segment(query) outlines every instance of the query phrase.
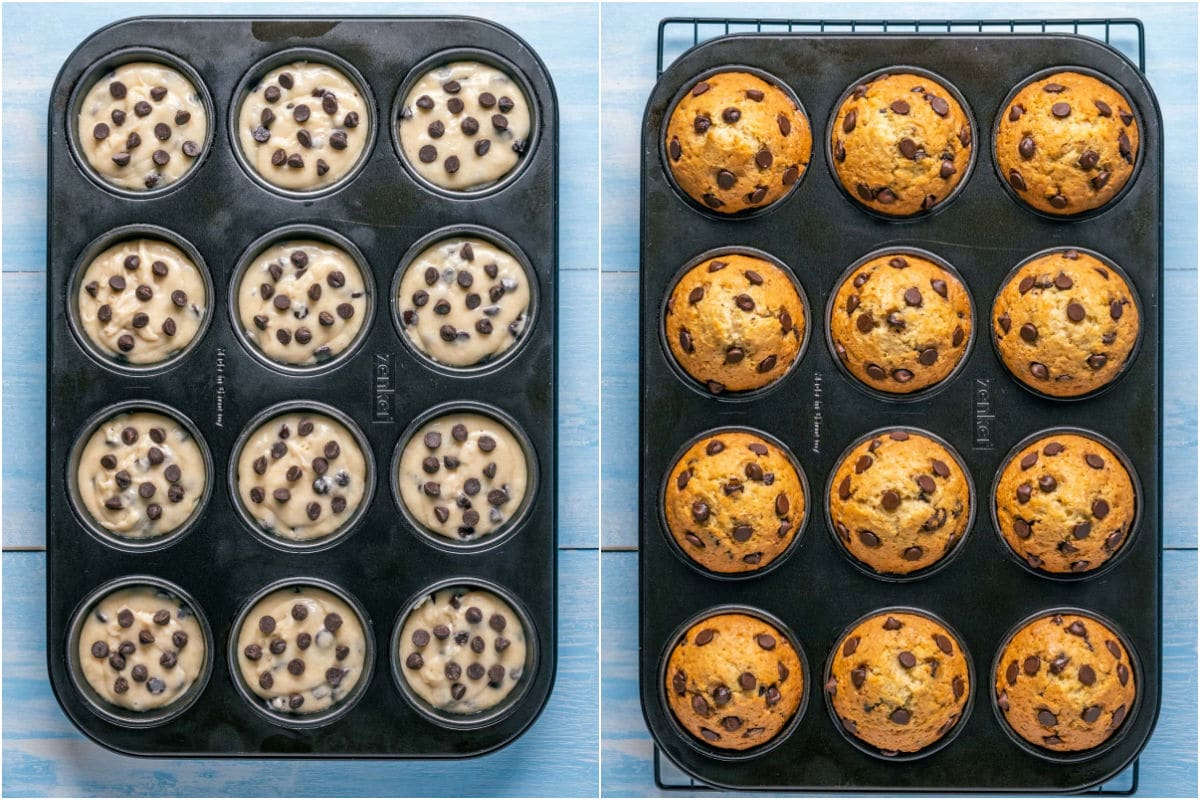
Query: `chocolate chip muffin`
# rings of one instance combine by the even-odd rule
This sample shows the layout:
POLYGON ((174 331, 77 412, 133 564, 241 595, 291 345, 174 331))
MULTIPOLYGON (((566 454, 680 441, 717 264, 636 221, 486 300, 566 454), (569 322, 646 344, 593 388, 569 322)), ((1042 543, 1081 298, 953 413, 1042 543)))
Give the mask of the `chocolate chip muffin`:
POLYGON ((961 643, 942 623, 920 614, 898 611, 883 611, 856 625, 836 646, 825 688, 832 708, 846 732, 889 756, 901 753, 915 753, 929 747, 947 735, 962 718, 971 690, 968 660, 961 643))
POLYGON ((1055 215, 1073 215, 1103 206, 1121 191, 1132 176, 1139 153, 1139 129, 1129 101, 1117 88, 1097 78, 1073 72, 1061 72, 1032 82, 1020 90, 1002 112, 995 140, 995 159, 1002 176, 1022 200, 1038 211, 1055 215))
POLYGON ((921 433, 897 429, 872 435, 858 442, 840 461, 829 484, 829 517, 839 542, 852 557, 879 574, 907 575, 932 566, 948 555, 967 533, 972 518, 970 483, 958 457, 949 447, 921 433))
POLYGON ((884 253, 851 270, 837 289, 829 310, 829 334, 836 356, 849 373, 869 388, 893 394, 911 394, 943 382, 967 355, 973 324, 973 312, 969 292, 955 273, 926 258, 909 253, 884 253))
POLYGON ((1053 433, 1039 437, 1016 452, 1003 467, 995 491, 995 514, 1000 533, 1015 554, 1035 569, 1057 574, 1087 572, 1101 567, 1124 545, 1134 525, 1137 498, 1132 479, 1118 455, 1095 438, 1073 433, 1053 433))
POLYGON ((1117 378, 1131 358, 1140 333, 1140 309, 1133 289, 1124 277, 1092 255, 1071 248, 1035 257, 1014 271, 995 298, 992 313, 992 334, 998 355, 1015 378, 1039 393, 1062 398, 1080 397, 1107 385, 1117 378))
POLYGON ((770 623, 743 613, 726 613, 708 617, 691 626, 671 652, 666 669, 664 689, 671 712, 683 728, 709 746, 724 750, 742 751, 764 744, 778 735, 795 715, 804 697, 804 676, 798 652, 787 637, 770 623))
POLYGON ((1034 620, 1020 629, 1005 647, 996 665, 995 688, 997 706, 1014 732, 1033 745, 1057 752, 1077 752, 1094 748, 1109 739, 1126 719, 1136 699, 1136 684, 1129 652, 1121 637, 1093 617, 1062 612, 1034 620))
POLYGON ((947 199, 966 176, 971 161, 973 134, 970 118, 952 94, 939 82, 922 74, 883 74, 855 87, 838 110, 831 131, 832 166, 847 193, 869 209, 891 216, 910 216, 930 209, 947 199))
POLYGON ((764 258, 740 254, 724 254, 696 265, 679 279, 668 298, 664 320, 666 339, 672 355, 685 372, 708 388, 712 394, 759 389, 783 377, 799 357, 806 340, 806 308, 802 295, 786 271, 764 258))
POLYGON ((717 73, 695 83, 672 110, 665 138, 667 164, 680 188, 693 199, 718 213, 727 214, 768 206, 786 195, 806 170, 811 156, 812 136, 808 119, 787 91, 757 75, 738 71, 717 73))
POLYGON ((669 532, 683 553, 705 569, 724 574, 747 573, 764 568, 785 553, 804 524, 808 503, 801 477, 787 454, 775 443, 751 432, 725 431, 705 437, 689 448, 671 469, 664 497, 664 510, 669 532))

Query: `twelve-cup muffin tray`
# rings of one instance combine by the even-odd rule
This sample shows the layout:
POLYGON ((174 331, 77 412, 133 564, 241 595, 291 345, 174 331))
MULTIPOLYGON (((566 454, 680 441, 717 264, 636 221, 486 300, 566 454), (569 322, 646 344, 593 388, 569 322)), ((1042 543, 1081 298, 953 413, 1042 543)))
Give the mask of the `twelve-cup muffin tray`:
POLYGON ((523 40, 493 23, 462 17, 378 17, 340 18, 162 17, 126 20, 95 33, 69 57, 54 85, 49 108, 47 486, 47 598, 49 675, 59 702, 78 728, 109 749, 146 756, 337 757, 465 757, 501 748, 531 726, 549 698, 556 666, 556 474, 557 108, 554 88, 543 62, 523 40), (202 611, 211 632, 211 678, 193 706, 163 725, 140 729, 101 718, 72 683, 68 656, 72 611, 99 585, 131 574, 166 580, 182 588, 202 611), (369 686, 348 713, 328 725, 301 730, 269 719, 238 693, 226 653, 240 607, 261 588, 286 577, 332 584, 360 601, 373 647, 369 686), (236 461, 235 441, 254 417, 269 406, 299 399, 336 409, 364 433, 373 467, 373 500, 354 528, 328 548, 304 552, 273 547, 254 535, 236 511, 228 476, 236 461), (69 454, 89 417, 127 399, 160 403, 193 422, 211 453, 209 496, 190 531, 163 547, 146 551, 116 548, 85 530, 69 489, 69 454), (328 368, 299 374, 264 363, 237 338, 228 295, 235 267, 250 244, 268 232, 299 223, 327 228, 362 251, 374 290, 364 337, 353 354, 328 368), (71 328, 72 278, 90 243, 120 226, 158 226, 195 249, 211 277, 207 329, 188 353, 165 369, 137 373, 104 363, 84 350, 71 328), (376 127, 362 169, 335 190, 304 197, 275 191, 253 179, 235 156, 232 124, 241 80, 260 61, 297 47, 298 61, 330 53, 360 72, 376 127), (457 372, 433 365, 401 340, 387 293, 409 247, 437 229, 479 225, 521 249, 534 291, 532 318, 515 351, 485 368, 457 372), (532 658, 513 712, 472 729, 435 724, 408 704, 393 680, 390 643, 397 617, 423 588, 445 584, 500 586, 526 623, 532 658), (413 420, 443 404, 491 410, 514 422, 528 452, 532 500, 514 532, 468 550, 440 545, 408 523, 393 498, 392 454, 413 420), (401 91, 415 66, 440 54, 497 64, 514 76, 530 100, 534 118, 529 147, 512 173, 494 188, 457 196, 416 180, 399 156, 394 131, 401 91), (68 138, 77 96, 112 66, 143 57, 149 57, 192 68, 209 113, 209 144, 186 180, 142 197, 112 191, 87 175, 68 138))
POLYGON ((1071 35, 749 33, 721 36, 691 49, 667 67, 648 100, 642 134, 640 421, 640 674, 642 708, 657 747, 692 777, 711 786, 749 790, 1062 792, 1093 787, 1124 769, 1145 745, 1158 715, 1161 663, 1161 444, 1162 138, 1158 105, 1142 73, 1119 53, 1094 39, 1071 35), (1142 303, 1142 342, 1129 367, 1106 392, 1074 402, 1037 397, 1007 373, 990 344, 990 305, 1012 266, 1045 248, 1075 246, 1100 251, 1128 272, 1142 303), (877 579, 856 569, 840 551, 822 513, 826 482, 844 448, 866 432, 892 425, 924 429, 947 440, 963 458, 975 487, 977 508, 972 528, 952 562, 927 578, 900 583, 877 579), (867 754, 847 741, 824 706, 821 667, 846 625, 867 612, 889 606, 912 606, 942 616, 960 632, 973 661, 976 683, 970 711, 951 744, 922 758, 907 761, 867 754), (841 273, 864 254, 886 247, 927 249, 957 267, 974 299, 977 334, 962 368, 937 392, 907 402, 862 391, 840 367, 824 337, 824 309, 841 273), (1099 575, 1066 581, 1035 575, 1011 557, 986 511, 998 469, 1012 447, 1033 432, 1058 427, 1082 427, 1112 439, 1128 457, 1136 475, 1140 519, 1118 562, 1099 575), (796 454, 811 488, 807 531, 782 564, 760 576, 733 581, 708 576, 687 564, 662 524, 660 487, 681 445, 707 429, 745 426, 778 437, 796 454), (1077 219, 1052 219, 1033 213, 1011 197, 992 163, 993 125, 1011 89, 1045 68, 1070 66, 1097 71, 1122 88, 1135 107, 1143 136, 1141 163, 1126 192, 1102 211, 1077 219), (976 163, 957 196, 916 220, 888 220, 866 212, 844 195, 833 174, 823 140, 841 94, 867 73, 907 67, 934 71, 963 95, 975 124, 976 163), (1066 606, 1084 608, 1120 626, 1139 662, 1139 706, 1103 751, 1078 760, 1028 752, 1006 733, 992 701, 992 661, 1011 627, 1037 611, 1066 606), (763 250, 787 264, 805 290, 813 315, 810 345, 799 364, 772 388, 742 397, 712 395, 681 377, 661 336, 663 302, 681 265, 709 250, 738 246, 763 250), (785 740, 759 757, 737 758, 680 734, 663 699, 662 666, 681 623, 705 609, 731 603, 758 608, 783 620, 811 658, 807 712, 785 740), (813 158, 796 191, 766 211, 725 219, 692 203, 675 188, 663 159, 662 137, 673 102, 696 76, 720 67, 764 69, 792 89, 808 112, 814 137, 813 158))

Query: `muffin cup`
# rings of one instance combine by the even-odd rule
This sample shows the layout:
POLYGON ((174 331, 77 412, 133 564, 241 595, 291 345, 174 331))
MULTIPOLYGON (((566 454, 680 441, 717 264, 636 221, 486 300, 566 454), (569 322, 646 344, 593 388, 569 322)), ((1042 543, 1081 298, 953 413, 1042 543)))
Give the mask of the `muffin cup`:
POLYGON ((531 332, 536 324, 540 301, 538 281, 531 261, 515 242, 497 231, 483 226, 471 224, 458 224, 437 229, 420 238, 403 255, 395 272, 391 285, 389 303, 392 321, 401 342, 415 358, 430 369, 455 377, 477 377, 487 375, 499 370, 511 360, 517 357, 531 338, 531 332), (439 362, 421 350, 412 340, 401 319, 399 296, 400 285, 412 263, 428 248, 444 240, 457 237, 474 237, 482 239, 509 253, 525 271, 531 300, 526 311, 524 328, 515 342, 497 356, 471 366, 459 367, 439 362))
POLYGON ((126 199, 157 199, 181 187, 201 168, 211 152, 216 135, 215 112, 213 100, 207 86, 196 70, 180 58, 164 50, 148 47, 126 47, 112 52, 97 61, 85 71, 77 83, 68 102, 66 134, 68 147, 80 171, 101 189, 126 199), (140 61, 154 62, 173 69, 185 77, 193 86, 200 98, 206 114, 207 128, 203 149, 192 165, 178 180, 157 188, 140 191, 127 189, 110 183, 95 171, 82 151, 77 122, 85 97, 95 84, 109 72, 123 65, 140 61))
POLYGON ((971 714, 977 689, 977 678, 974 666, 974 660, 960 633, 944 619, 930 611, 910 606, 889 606, 874 610, 854 620, 840 632, 826 660, 823 673, 821 691, 833 725, 845 740, 863 753, 890 762, 911 762, 927 757, 945 748, 960 734, 971 714), (847 731, 836 711, 831 696, 825 688, 831 677, 834 660, 844 640, 857 626, 870 619, 890 612, 905 613, 924 617, 940 625, 950 634, 961 651, 967 664, 969 685, 966 700, 959 718, 951 729, 935 742, 913 753, 893 753, 877 748, 847 731))
POLYGON ((1005 192, 1016 204, 1032 214, 1058 223, 1079 221, 1092 218, 1118 205, 1137 180, 1145 160, 1143 153, 1145 142, 1139 140, 1139 149, 1135 156, 1134 168, 1124 186, 1107 202, 1099 207, 1074 214, 1053 215, 1035 208, 1023 200, 1010 185, 999 164, 995 151, 995 144, 1003 118, 1018 93, 1031 83, 1061 72, 1074 72, 1094 78, 1110 86, 1119 92, 1129 104, 1129 108, 1134 116, 1139 132, 1147 131, 1142 113, 1121 84, 1103 73, 1087 67, 1068 65, 1059 65, 1040 70, 1019 81, 1005 97, 998 110, 992 126, 991 149, 991 159, 995 176, 1005 192))
POLYGON ((198 249, 183 237, 164 227, 148 224, 131 224, 116 228, 92 240, 81 252, 73 268, 67 286, 68 325, 81 349, 99 365, 119 374, 138 378, 156 376, 178 365, 197 348, 209 329, 215 310, 215 297, 212 279, 208 268, 198 249), (86 270, 97 257, 110 247, 124 242, 143 238, 161 241, 176 247, 192 261, 203 281, 206 294, 204 315, 193 339, 174 354, 162 361, 141 365, 127 363, 102 351, 85 332, 80 317, 78 297, 86 270))
MULTIPOLYGON (((980 319, 968 283, 958 270, 942 257, 919 247, 899 245, 880 248, 862 256, 849 265, 838 277, 827 299, 823 322, 824 337, 831 357, 841 374, 858 390, 877 400, 900 403, 924 400, 942 391, 956 379, 970 359, 980 325, 980 319), (968 298, 972 322, 971 330, 959 362, 943 379, 925 388, 904 394, 884 392, 866 384, 851 372, 837 354, 832 335, 832 316, 838 291, 845 282, 863 265, 885 255, 909 255, 927 260, 940 267, 958 280, 968 298)), ((937 212, 935 207, 930 213, 937 212)))
POLYGON ((213 461, 210 449, 198 428, 190 419, 168 405, 150 400, 127 400, 104 408, 89 417, 75 437, 67 462, 66 484, 71 506, 81 524, 87 532, 107 546, 128 553, 146 553, 159 550, 174 544, 193 529, 205 512, 210 499, 215 478, 213 461), (78 470, 81 456, 92 434, 105 422, 117 415, 135 411, 147 411, 161 414, 177 422, 186 429, 201 452, 206 470, 205 487, 195 508, 183 525, 163 535, 145 539, 123 537, 103 527, 93 519, 81 499, 78 478, 78 470))
POLYGON ((1068 403, 1092 399, 1110 390, 1128 371, 1139 355, 1147 321, 1141 299, 1134 282, 1121 266, 1107 256, 1089 248, 1073 246, 1055 246, 1034 253, 1021 260, 1008 272, 998 285, 994 299, 998 299, 1001 291, 1010 283, 1022 268, 1034 260, 1053 254, 1071 250, 1093 257, 1124 280, 1129 289, 1132 300, 1138 313, 1139 329, 1134 345, 1120 371, 1107 383, 1087 393, 1076 396, 1057 396, 1042 392, 1014 375, 1002 358, 993 328, 992 309, 989 308, 986 322, 989 338, 1001 368, 1008 377, 1023 389, 1038 397, 1058 403, 1068 403))
MULTIPOLYGON (((742 64, 726 64, 705 70, 689 78, 672 97, 662 118, 657 145, 659 160, 668 182, 679 198, 691 208, 709 218, 721 220, 745 220, 763 215, 781 207, 799 188, 812 168, 815 152, 810 153, 809 161, 795 183, 775 201, 768 205, 730 214, 720 214, 694 199, 681 188, 669 166, 670 162, 666 150, 666 133, 676 106, 697 82, 714 75, 726 72, 742 72, 754 75, 784 92, 807 122, 811 132, 813 128, 811 117, 791 86, 776 76, 762 69, 742 64)), ((740 252, 750 252, 751 248, 741 248, 740 252)))
POLYGON ((893 223, 901 223, 926 220, 942 211, 956 199, 970 180, 976 165, 980 140, 980 131, 972 108, 955 85, 942 76, 930 70, 908 65, 894 65, 873 70, 854 81, 843 91, 830 111, 822 148, 833 183, 854 207, 878 219, 893 223), (972 135, 968 165, 963 175, 949 195, 929 209, 905 216, 885 214, 862 203, 843 183, 836 170, 832 149, 832 141, 838 114, 843 105, 857 87, 883 76, 898 74, 912 74, 926 78, 939 84, 949 93, 962 109, 971 127, 972 135))
POLYGON ((696 613, 679 625, 662 647, 656 672, 658 683, 655 690, 664 716, 675 735, 703 756, 719 761, 732 762, 748 761, 765 755, 785 742, 795 730, 806 713, 812 691, 811 682, 812 676, 806 654, 799 639, 790 628, 777 617, 769 612, 752 606, 739 604, 721 604, 696 613), (716 748, 693 736, 679 723, 666 697, 666 675, 671 654, 682 636, 694 625, 713 616, 730 613, 747 615, 759 619, 772 626, 785 636, 797 655, 803 680, 802 696, 793 716, 773 738, 755 747, 739 751, 716 748))
POLYGON ((692 437, 680 446, 670 461, 671 465, 662 477, 657 496, 660 527, 672 553, 688 566, 701 575, 716 580, 736 582, 757 578, 774 570, 791 557, 798 548, 807 530, 813 504, 809 483, 804 469, 790 448, 776 437, 759 429, 747 426, 723 426, 707 430, 692 437), (760 569, 734 573, 723 573, 710 570, 689 557, 681 548, 671 532, 665 513, 666 496, 671 475, 680 460, 692 446, 706 438, 726 432, 731 433, 748 433, 763 438, 782 452, 796 471, 805 498, 805 511, 788 546, 773 560, 760 569))
POLYGON ((532 155, 541 138, 541 100, 533 90, 527 78, 514 64, 492 51, 473 47, 459 47, 440 51, 429 56, 418 63, 411 69, 401 84, 394 98, 389 123, 394 151, 409 177, 424 190, 453 199, 478 199, 500 191, 518 180, 532 160, 532 155), (431 70, 456 61, 475 61, 498 69, 519 85, 527 100, 530 112, 530 132, 524 152, 514 167, 496 182, 475 189, 462 191, 440 187, 424 178, 410 163, 400 143, 399 122, 405 99, 413 86, 431 70))
POLYGON ((228 473, 228 487, 232 503, 237 513, 253 535, 269 546, 281 551, 312 553, 327 549, 341 542, 356 530, 370 506, 374 493, 376 481, 376 467, 370 443, 357 425, 349 416, 327 404, 315 401, 296 400, 275 404, 261 411, 250 419, 239 435, 231 451, 228 473), (365 463, 364 494, 357 507, 338 529, 324 536, 304 541, 292 540, 272 533, 260 525, 244 503, 239 490, 237 465, 244 447, 250 438, 262 425, 281 415, 298 411, 306 411, 326 416, 339 423, 350 432, 361 452, 365 463))
POLYGON ((327 51, 310 47, 292 47, 274 53, 254 64, 244 75, 238 83, 229 106, 227 116, 229 144, 236 161, 250 179, 269 192, 291 199, 307 201, 337 192, 352 182, 361 172, 372 156, 377 138, 379 117, 372 91, 362 74, 346 59, 327 51), (298 191, 277 186, 258 173, 243 151, 240 140, 240 119, 242 104, 264 76, 276 68, 294 62, 304 62, 326 65, 340 71, 357 89, 363 100, 368 119, 368 137, 357 162, 346 174, 334 182, 309 191, 298 191))
POLYGON ((962 550, 973 529, 977 513, 977 494, 970 470, 959 452, 943 438, 925 429, 912 426, 896 425, 878 428, 858 437, 845 448, 835 461, 826 483, 822 502, 827 530, 841 553, 851 565, 867 576, 889 583, 907 583, 929 577, 947 567, 962 550), (927 567, 905 574, 883 573, 877 571, 854 556, 845 546, 837 534, 833 523, 830 501, 838 468, 858 445, 875 437, 897 430, 916 434, 927 438, 943 446, 953 458, 964 477, 968 486, 969 510, 966 526, 961 536, 949 552, 927 567))
POLYGON ((241 697, 260 715, 275 725, 300 730, 308 730, 330 725, 345 715, 358 703, 372 681, 375 658, 375 643, 371 619, 356 598, 334 583, 318 578, 301 576, 277 580, 263 587, 247 599, 238 612, 229 630, 227 641, 227 662, 232 681, 241 697), (363 630, 366 649, 361 677, 346 697, 326 710, 309 714, 286 714, 274 711, 263 698, 259 697, 244 681, 239 660, 238 641, 242 627, 251 611, 259 601, 276 591, 292 587, 310 587, 324 590, 344 601, 357 615, 363 630))
POLYGON ((172 721, 187 711, 205 690, 212 673, 214 658, 214 645, 213 636, 205 615, 193 598, 179 586, 164 579, 148 575, 132 575, 111 580, 94 589, 76 607, 72 613, 66 640, 66 657, 67 671, 76 690, 83 698, 88 709, 110 723, 125 728, 136 729, 156 727, 172 721), (79 653, 79 642, 84 621, 96 604, 115 591, 134 587, 147 587, 161 589, 179 600, 192 612, 204 636, 205 656, 201 671, 185 694, 168 706, 148 712, 137 712, 115 706, 102 699, 83 676, 79 653))
POLYGON ((1058 606, 1034 612, 1011 627, 1001 641, 993 658, 987 684, 993 713, 1000 727, 1011 741, 1027 753, 1044 760, 1061 764, 1074 764, 1095 758, 1117 746, 1133 726, 1131 722, 1138 713, 1142 704, 1142 663, 1137 651, 1130 644, 1122 629, 1107 617, 1096 612, 1070 606, 1058 606), (1032 744, 1014 731, 998 704, 994 684, 1004 652, 1015 635, 1027 625, 1035 621, 1056 614, 1071 614, 1093 619, 1107 627, 1116 635, 1129 657, 1137 690, 1128 713, 1119 728, 1105 741, 1090 750, 1072 752, 1055 751, 1032 744))
POLYGON ((1028 572, 1039 577, 1063 583, 1074 583, 1102 576, 1120 562, 1132 548, 1134 540, 1139 531, 1143 509, 1141 481, 1132 463, 1122 449, 1106 436, 1092 430, 1074 426, 1057 426, 1040 430, 1026 436, 1010 449, 998 466, 994 476, 988 504, 991 516, 992 527, 1006 555, 1028 572), (1108 448, 1118 459, 1129 475, 1134 490, 1135 512, 1129 531, 1120 546, 1104 563, 1095 569, 1080 573, 1056 573, 1034 568, 1015 552, 1001 531, 997 510, 996 493, 1005 469, 1021 450, 1037 440, 1055 434, 1072 434, 1092 439, 1108 448))
POLYGON ((419 415, 405 428, 395 447, 388 475, 394 501, 411 531, 426 543, 450 553, 477 553, 493 549, 517 534, 522 528, 528 517, 538 490, 539 462, 531 441, 515 419, 495 406, 475 401, 450 401, 434 407, 419 415), (442 416, 462 412, 479 414, 491 418, 500 423, 509 431, 521 446, 526 461, 527 479, 525 494, 517 510, 499 530, 471 541, 457 541, 430 530, 415 518, 404 502, 401 495, 397 478, 401 458, 406 445, 423 425, 442 416))
POLYGON ((706 251, 688 260, 672 277, 660 303, 657 326, 659 343, 666 361, 674 373, 686 386, 706 398, 723 402, 737 402, 758 399, 780 387, 804 359, 811 337, 813 320, 807 294, 795 273, 782 261, 769 253, 750 246, 726 246, 706 251), (676 359, 666 338, 666 325, 667 305, 679 281, 693 268, 705 262, 721 256, 737 254, 762 259, 778 267, 791 282, 799 297, 805 316, 805 329, 796 357, 783 374, 769 383, 756 389, 744 391, 725 391, 719 394, 710 393, 701 382, 686 372, 676 359))
POLYGON ((292 224, 265 233, 249 245, 238 260, 229 285, 228 296, 228 312, 235 336, 250 355, 269 368, 290 376, 312 375, 336 368, 352 358, 357 352, 369 333, 374 316, 376 291, 373 271, 360 249, 348 238, 327 228, 310 224, 292 224), (286 240, 312 239, 340 248, 353 260, 363 278, 366 306, 361 328, 344 350, 322 361, 306 365, 290 364, 273 359, 252 341, 242 326, 238 302, 242 280, 252 263, 266 250, 286 240))
POLYGON ((524 699, 536 675, 540 662, 539 644, 540 634, 524 604, 506 589, 488 580, 470 577, 456 577, 439 581, 424 588, 408 598, 398 611, 389 642, 389 659, 393 680, 405 701, 423 718, 440 727, 460 731, 478 730, 498 723, 512 715, 524 699), (440 590, 457 587, 488 591, 506 602, 519 618, 525 635, 526 658, 522 676, 510 693, 494 707, 475 714, 454 714, 437 708, 419 696, 412 690, 403 674, 403 667, 398 656, 403 627, 411 612, 430 595, 440 590))

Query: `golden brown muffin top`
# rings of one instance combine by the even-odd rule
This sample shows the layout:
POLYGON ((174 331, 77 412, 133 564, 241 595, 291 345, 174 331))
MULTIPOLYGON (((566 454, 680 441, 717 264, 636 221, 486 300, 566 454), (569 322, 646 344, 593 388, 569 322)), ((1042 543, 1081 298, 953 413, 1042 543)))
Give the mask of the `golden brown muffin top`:
POLYGON ((1131 178, 1140 150, 1139 129, 1128 98, 1108 83, 1088 75, 1067 71, 1031 82, 1017 93, 1002 112, 995 142, 995 155, 1001 173, 1020 198, 1036 210, 1055 215, 1071 215, 1100 207, 1113 198, 1131 178))
POLYGON ((1030 743, 1053 751, 1074 752, 1096 747, 1111 737, 1128 716, 1136 696, 1136 685, 1129 654, 1122 638, 1093 617, 1064 613, 1037 619, 1020 629, 1006 646, 998 662, 995 682, 996 702, 1013 731, 1030 743))

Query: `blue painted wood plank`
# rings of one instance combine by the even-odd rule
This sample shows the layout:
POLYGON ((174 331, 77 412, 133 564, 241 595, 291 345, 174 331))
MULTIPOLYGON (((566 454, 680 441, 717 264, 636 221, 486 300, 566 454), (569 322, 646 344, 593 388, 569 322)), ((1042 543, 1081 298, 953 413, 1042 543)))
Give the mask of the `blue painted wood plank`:
MULTIPOLYGON (((725 2, 694 5, 664 3, 644 4, 604 3, 601 22, 604 40, 601 85, 604 126, 604 179, 601 185, 603 269, 607 271, 636 271, 638 264, 638 211, 641 121, 646 101, 655 81, 657 21, 666 16, 680 16, 833 19, 912 19, 913 11, 908 7, 877 3, 754 4, 725 2)), ((1024 19, 1111 15, 1140 17, 1146 26, 1147 72, 1163 111, 1165 149, 1165 263, 1169 269, 1196 270, 1197 158, 1195 125, 1197 104, 1196 8, 1166 3, 1139 3, 1135 6, 1083 7, 1058 3, 1021 4, 1015 11, 1007 4, 934 2, 919 6, 921 19, 1009 19, 1014 13, 1024 19)))
POLYGON ((49 690, 45 664, 44 553, 15 552, 4 553, 3 712, 3 795, 8 796, 88 795, 95 796, 390 796, 398 794, 457 797, 507 795, 596 796, 598 781, 598 688, 596 670, 598 552, 567 551, 560 558, 560 633, 557 683, 545 712, 525 735, 500 752, 464 762, 424 761, 409 762, 149 760, 114 755, 79 734, 61 711, 49 690))
MULTIPOLYGON (((653 783, 652 744, 640 711, 637 668, 638 656, 637 557, 633 552, 606 552, 602 554, 602 637, 604 653, 601 790, 605 797, 663 796, 653 783)), ((1141 757, 1139 797, 1195 797, 1197 792, 1196 754, 1197 734, 1195 709, 1197 704, 1196 665, 1197 609, 1196 592, 1197 553, 1193 551, 1167 551, 1164 560, 1164 620, 1163 705, 1157 727, 1141 757)))

